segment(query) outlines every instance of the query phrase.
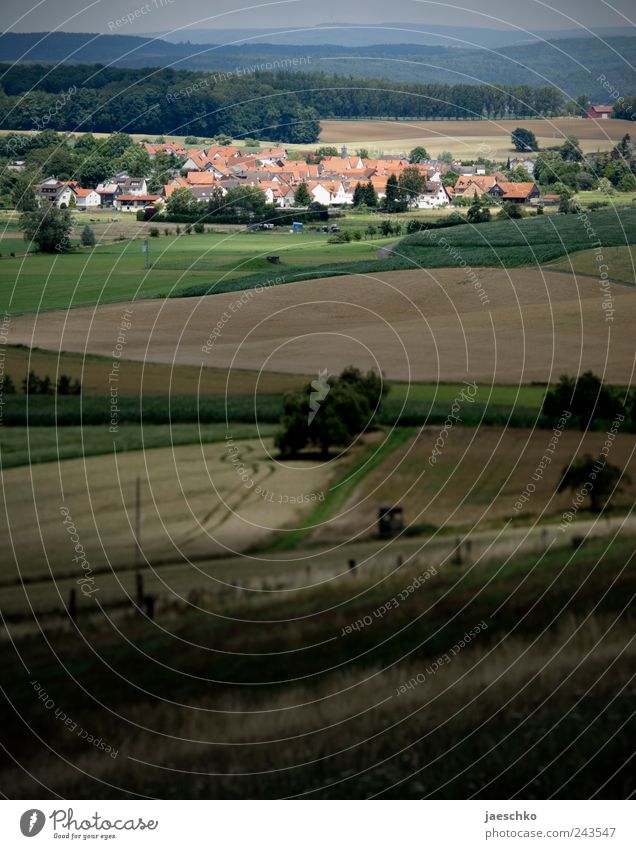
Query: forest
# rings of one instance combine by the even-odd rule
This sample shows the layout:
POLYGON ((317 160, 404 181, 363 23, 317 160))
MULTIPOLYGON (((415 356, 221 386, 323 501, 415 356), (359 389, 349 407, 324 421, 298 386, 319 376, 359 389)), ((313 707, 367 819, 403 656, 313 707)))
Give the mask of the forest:
MULTIPOLYGON (((339 44, 297 44, 264 43, 261 39, 237 45, 231 37, 224 41, 222 33, 201 33, 198 40, 205 43, 173 43, 160 39, 111 34, 103 35, 84 33, 6 33, 0 36, 0 62, 63 64, 97 62, 101 64, 141 68, 166 66, 197 71, 233 71, 237 68, 263 63, 283 63, 302 56, 315 71, 405 82, 455 84, 461 82, 541 86, 551 81, 572 99, 582 95, 604 101, 606 93, 597 75, 589 73, 589 67, 600 68, 620 93, 633 90, 633 66, 636 62, 636 39, 630 36, 601 38, 585 37, 549 40, 502 46, 492 49, 476 46, 484 30, 469 30, 444 44, 381 43, 345 47, 339 44)), ((377 40, 391 39, 391 30, 377 32, 377 40)), ((412 35, 405 30, 402 38, 407 42, 412 35)), ((325 43, 335 34, 324 32, 325 43)))
POLYGON ((555 116, 566 112, 566 97, 554 87, 425 84, 405 83, 294 71, 204 74, 170 69, 126 69, 100 66, 66 65, 57 69, 37 65, 1 66, 0 112, 2 129, 111 132, 120 130, 131 133, 158 133, 211 136, 223 133, 235 138, 248 137, 290 143, 309 143, 318 140, 320 118, 454 118, 458 119, 555 116))

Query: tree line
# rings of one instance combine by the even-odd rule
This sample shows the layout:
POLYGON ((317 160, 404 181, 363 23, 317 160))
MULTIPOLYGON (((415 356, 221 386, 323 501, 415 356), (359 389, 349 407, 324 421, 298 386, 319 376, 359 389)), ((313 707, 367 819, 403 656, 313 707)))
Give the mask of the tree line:
POLYGON ((39 65, 14 67, 0 64, 0 111, 3 129, 53 129, 63 131, 76 131, 195 134, 210 136, 224 133, 236 138, 249 137, 291 143, 309 143, 318 140, 320 118, 371 118, 375 117, 447 119, 495 118, 559 115, 567 111, 566 97, 554 87, 398 83, 388 80, 295 71, 257 72, 245 76, 166 69, 128 69, 80 65, 54 70, 39 65))

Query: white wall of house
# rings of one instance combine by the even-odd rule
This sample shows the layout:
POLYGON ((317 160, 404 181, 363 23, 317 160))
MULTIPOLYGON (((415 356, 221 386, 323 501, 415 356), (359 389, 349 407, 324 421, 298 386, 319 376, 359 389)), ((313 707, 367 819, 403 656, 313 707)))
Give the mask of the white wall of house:
POLYGON ((330 205, 332 202, 332 195, 325 187, 321 185, 316 185, 311 191, 312 196, 315 201, 324 205, 330 205))
POLYGON ((293 192, 290 192, 285 195, 281 196, 281 195, 277 196, 276 202, 279 207, 284 208, 292 208, 294 205, 294 196, 293 192))
POLYGON ((446 206, 449 204, 449 198, 442 184, 440 182, 438 191, 432 192, 427 192, 419 195, 415 204, 415 208, 438 208, 446 206))
POLYGON ((71 197, 74 197, 74 193, 72 191, 69 187, 65 187, 60 193, 57 197, 55 201, 55 205, 59 208, 64 204, 68 207, 71 197))
POLYGON ((76 206, 81 209, 85 207, 85 209, 98 207, 101 203, 101 197, 96 191, 92 190, 86 197, 75 197, 76 206))

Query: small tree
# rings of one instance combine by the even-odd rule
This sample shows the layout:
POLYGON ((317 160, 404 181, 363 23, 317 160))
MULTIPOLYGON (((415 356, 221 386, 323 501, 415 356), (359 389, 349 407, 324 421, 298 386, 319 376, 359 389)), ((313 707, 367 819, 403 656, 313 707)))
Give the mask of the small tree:
POLYGON ((293 456, 308 445, 317 445, 323 456, 327 456, 331 445, 346 446, 371 423, 385 392, 383 381, 377 374, 370 372, 364 375, 355 367, 347 367, 337 379, 324 375, 298 391, 289 393, 285 396, 282 429, 276 437, 276 443, 283 456, 293 456))
POLYGON ((567 214, 572 212, 572 196, 567 188, 563 187, 560 192, 560 196, 558 210, 560 213, 567 214))
POLYGON ((40 251, 44 253, 65 253, 71 249, 70 236, 72 228, 71 214, 66 210, 57 209, 52 206, 24 212, 20 219, 20 225, 26 241, 35 243, 40 251))
POLYGON ((398 185, 405 200, 408 205, 414 205, 417 201, 419 195, 423 194, 426 188, 426 179, 419 169, 412 167, 406 167, 403 171, 399 178, 398 185))
POLYGON ((581 162, 583 159, 583 153, 578 139, 574 136, 568 136, 560 148, 559 152, 562 160, 568 162, 581 162))
POLYGON ((366 206, 373 208, 377 207, 378 202, 378 198, 377 193, 371 181, 369 181, 363 188, 363 195, 364 199, 363 201, 366 206))
POLYGON ((430 159, 429 155, 426 149, 422 146, 417 146, 411 150, 408 157, 409 163, 414 164, 419 164, 430 159))
POLYGON ((9 375, 5 374, 0 379, 0 394, 4 395, 7 394, 16 394, 16 388, 13 380, 9 375))
POLYGON ((364 203, 364 191, 363 184, 359 183, 356 183, 353 195, 353 206, 357 207, 364 203))
POLYGON ((185 187, 180 187, 173 192, 168 199, 166 204, 166 208, 169 215, 187 215, 192 214, 196 207, 196 201, 191 191, 185 187))
POLYGON ((490 213, 488 209, 482 201, 480 196, 476 192, 468 210, 467 217, 468 223, 477 224, 486 222, 490 220, 490 213))
POLYGON ((96 240, 94 232, 89 225, 85 225, 82 231, 81 236, 81 244, 86 247, 91 247, 96 244, 96 240))
POLYGON ((562 469, 560 482, 556 491, 560 493, 568 489, 575 491, 583 491, 589 498, 592 511, 598 512, 611 506, 611 500, 614 495, 622 490, 620 483, 631 483, 630 476, 622 471, 621 468, 602 459, 595 459, 590 455, 586 455, 579 460, 562 469))
POLYGON ((58 395, 77 395, 81 394, 81 383, 77 379, 72 382, 70 377, 65 374, 61 374, 57 382, 56 391, 58 395))
POLYGON ((503 218, 514 219, 524 218, 522 206, 511 201, 508 201, 503 204, 499 215, 503 218))
POLYGON ((385 192, 385 202, 386 208, 389 213, 395 213, 405 211, 407 207, 407 203, 399 186, 397 177, 393 174, 388 177, 385 192))
POLYGON ((539 146, 535 135, 532 131, 519 127, 512 132, 511 139, 514 149, 520 152, 535 151, 539 151, 539 146))
POLYGON ((586 371, 576 379, 562 374, 558 383, 546 393, 541 411, 551 422, 555 422, 562 416, 564 411, 570 411, 573 424, 586 431, 595 422, 610 422, 626 412, 619 393, 612 387, 603 384, 600 378, 590 371, 586 371))
POLYGON ((451 186, 455 186, 459 177, 459 173, 451 169, 442 174, 441 179, 442 184, 446 187, 451 186))
POLYGON ((295 192, 294 197, 294 201, 296 206, 303 207, 309 206, 311 202, 311 196, 308 189, 306 182, 301 182, 298 186, 295 192))

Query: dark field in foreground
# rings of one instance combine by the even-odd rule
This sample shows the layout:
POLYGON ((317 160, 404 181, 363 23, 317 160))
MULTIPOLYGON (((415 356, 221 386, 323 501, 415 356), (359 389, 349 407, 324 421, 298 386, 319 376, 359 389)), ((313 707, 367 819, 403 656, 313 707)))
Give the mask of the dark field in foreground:
POLYGON ((99 615, 79 627, 18 640, 22 667, 9 643, 0 649, 6 684, 2 696, 12 704, 1 732, 4 745, 32 774, 7 766, 3 779, 16 798, 50 797, 97 798, 147 796, 169 798, 272 798, 292 796, 347 798, 512 798, 581 797, 626 798, 634 791, 626 741, 636 732, 633 710, 634 624, 628 613, 636 588, 633 538, 625 537, 609 544, 601 540, 536 555, 462 568, 445 563, 413 589, 422 564, 405 564, 398 573, 378 582, 361 574, 295 593, 249 593, 210 605, 210 598, 194 598, 154 624, 134 615, 114 622, 99 615), (89 745, 55 716, 55 708, 116 752, 114 756, 89 745), (45 736, 52 749, 43 759, 37 734, 45 736), (376 613, 385 603, 402 598, 381 616, 376 613), (37 698, 36 686, 54 703, 37 698), (352 631, 351 623, 370 622, 352 631))

